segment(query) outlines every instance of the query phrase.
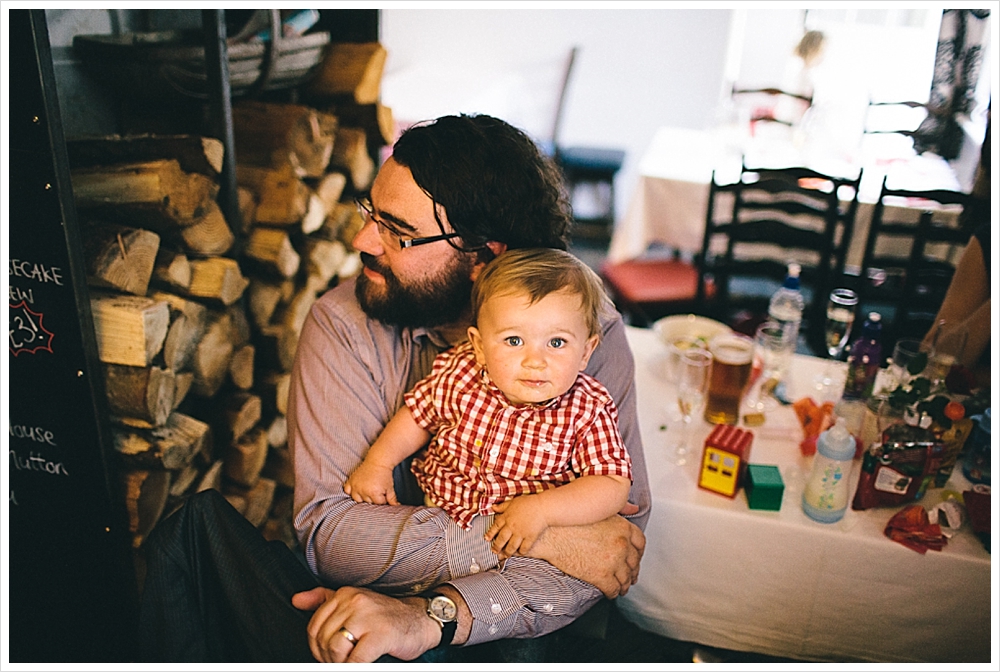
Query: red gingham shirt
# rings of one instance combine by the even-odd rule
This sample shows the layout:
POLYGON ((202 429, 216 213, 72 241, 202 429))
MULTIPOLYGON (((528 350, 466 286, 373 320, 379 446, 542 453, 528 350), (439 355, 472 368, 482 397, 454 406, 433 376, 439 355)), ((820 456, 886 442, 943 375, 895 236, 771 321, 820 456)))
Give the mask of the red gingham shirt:
POLYGON ((437 356, 431 373, 403 398, 418 424, 434 435, 425 453, 413 459, 412 469, 422 490, 466 530, 475 516, 491 514, 493 505, 518 495, 536 493, 568 482, 582 475, 616 475, 631 479, 631 462, 617 426, 618 411, 608 391, 595 379, 581 372, 568 392, 544 404, 512 405, 476 361, 471 344, 466 342, 437 356))

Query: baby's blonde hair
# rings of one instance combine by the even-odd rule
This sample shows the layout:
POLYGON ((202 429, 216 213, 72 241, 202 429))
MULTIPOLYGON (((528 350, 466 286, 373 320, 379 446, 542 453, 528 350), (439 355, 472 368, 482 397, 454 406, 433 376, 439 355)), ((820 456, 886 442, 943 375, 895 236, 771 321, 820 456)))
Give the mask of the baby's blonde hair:
POLYGON ((471 299, 473 324, 478 326, 479 311, 489 297, 522 293, 527 295, 532 305, 551 293, 567 290, 581 298, 581 306, 590 336, 600 335, 600 315, 607 308, 609 301, 600 277, 584 263, 570 253, 561 250, 546 248, 525 248, 506 251, 488 264, 480 274, 473 285, 471 299))

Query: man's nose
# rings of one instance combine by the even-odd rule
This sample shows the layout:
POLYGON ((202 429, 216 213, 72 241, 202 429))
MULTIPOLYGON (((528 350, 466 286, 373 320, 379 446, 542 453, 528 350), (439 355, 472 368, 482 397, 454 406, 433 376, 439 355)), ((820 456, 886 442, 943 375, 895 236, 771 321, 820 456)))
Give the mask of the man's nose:
POLYGON ((384 246, 381 237, 378 233, 377 226, 373 219, 369 218, 355 236, 352 242, 352 246, 357 250, 361 252, 365 252, 374 256, 381 256, 384 252, 384 246))

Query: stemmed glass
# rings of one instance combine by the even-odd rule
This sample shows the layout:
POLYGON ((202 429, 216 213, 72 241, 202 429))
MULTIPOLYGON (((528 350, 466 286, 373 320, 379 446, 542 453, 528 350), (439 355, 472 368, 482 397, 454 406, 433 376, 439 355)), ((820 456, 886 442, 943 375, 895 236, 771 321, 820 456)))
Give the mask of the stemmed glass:
POLYGON ((674 450, 674 463, 678 465, 686 464, 689 451, 688 445, 692 418, 700 414, 707 395, 712 359, 712 355, 704 348, 690 348, 682 353, 678 367, 677 390, 677 401, 682 417, 684 429, 674 450))
POLYGON ((794 344, 790 342, 782 325, 773 321, 768 321, 761 324, 755 332, 751 391, 747 396, 745 404, 752 412, 761 413, 772 410, 777 406, 777 400, 774 396, 776 385, 781 382, 794 350, 794 344))
POLYGON ((832 372, 833 366, 832 362, 840 359, 845 349, 854 323, 858 299, 857 293, 847 288, 835 288, 830 294, 827 307, 825 329, 825 342, 829 358, 822 377, 817 381, 819 390, 829 390, 833 383, 832 372))

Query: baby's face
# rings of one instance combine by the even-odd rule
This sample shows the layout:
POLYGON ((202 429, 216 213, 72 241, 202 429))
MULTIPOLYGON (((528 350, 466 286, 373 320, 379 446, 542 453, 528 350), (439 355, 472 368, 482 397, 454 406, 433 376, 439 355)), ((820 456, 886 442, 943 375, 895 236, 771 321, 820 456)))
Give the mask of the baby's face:
POLYGON ((544 402, 565 393, 573 384, 579 371, 585 368, 599 338, 589 335, 579 296, 566 290, 550 294, 534 304, 522 293, 490 297, 481 307, 477 327, 470 327, 469 334, 479 363, 484 366, 493 382, 505 395, 510 402, 516 404, 544 402))

